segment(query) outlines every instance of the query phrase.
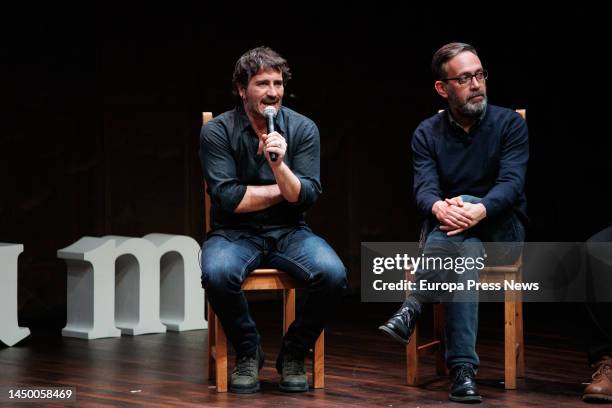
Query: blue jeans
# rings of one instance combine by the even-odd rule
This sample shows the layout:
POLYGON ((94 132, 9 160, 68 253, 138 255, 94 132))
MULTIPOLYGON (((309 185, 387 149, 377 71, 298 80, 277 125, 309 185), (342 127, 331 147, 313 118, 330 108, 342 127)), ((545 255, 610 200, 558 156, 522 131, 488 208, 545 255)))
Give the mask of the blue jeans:
POLYGON ((224 237, 212 234, 202 245, 202 282, 209 300, 238 356, 254 354, 260 340, 255 324, 250 315, 246 298, 240 286, 251 271, 260 267, 277 268, 284 271, 297 280, 307 284, 308 296, 303 308, 289 328, 282 345, 295 352, 305 354, 311 348, 325 326, 328 315, 346 287, 346 269, 334 250, 321 238, 314 234, 307 227, 299 227, 278 240, 256 236, 231 241, 224 237))
MULTIPOLYGON (((484 256, 485 249, 482 242, 516 242, 516 245, 503 246, 509 252, 502 254, 496 254, 497 260, 501 258, 511 263, 519 256, 525 236, 524 227, 516 215, 509 214, 495 218, 486 218, 474 227, 454 236, 449 236, 436 225, 427 236, 423 251, 425 257, 455 257, 476 258, 484 256)), ((417 292, 411 293, 421 302, 434 302, 442 300, 450 300, 443 303, 445 316, 446 363, 449 368, 466 363, 472 364, 476 370, 479 365, 479 359, 475 350, 478 325, 478 292, 460 292, 451 299, 441 298, 438 292, 417 292)), ((420 269, 416 271, 417 281, 425 279, 429 282, 464 282, 468 280, 479 280, 479 271, 476 267, 466 268, 462 274, 458 274, 453 271, 432 269, 428 270, 420 269)), ((464 202, 479 203, 481 198, 466 195, 462 196, 464 202)))

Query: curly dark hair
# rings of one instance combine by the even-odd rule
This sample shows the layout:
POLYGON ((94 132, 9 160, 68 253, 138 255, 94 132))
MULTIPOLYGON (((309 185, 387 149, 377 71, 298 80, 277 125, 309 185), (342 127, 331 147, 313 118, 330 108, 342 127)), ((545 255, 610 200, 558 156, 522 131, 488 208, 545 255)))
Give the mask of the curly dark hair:
POLYGON ((261 69, 273 69, 282 72, 283 84, 286 85, 291 76, 290 70, 287 61, 283 58, 275 51, 268 47, 262 46, 250 50, 244 53, 237 61, 235 65, 232 81, 233 85, 233 95, 238 96, 238 87, 246 88, 251 78, 261 69))

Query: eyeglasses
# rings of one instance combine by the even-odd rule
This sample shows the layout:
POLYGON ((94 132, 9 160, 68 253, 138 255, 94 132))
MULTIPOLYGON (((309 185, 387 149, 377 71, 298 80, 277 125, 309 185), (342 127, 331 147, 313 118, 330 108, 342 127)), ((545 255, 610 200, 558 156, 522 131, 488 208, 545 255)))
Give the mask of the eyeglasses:
POLYGON ((458 85, 462 86, 472 82, 472 78, 475 78, 478 82, 482 82, 487 79, 489 73, 485 70, 472 74, 465 74, 458 77, 447 78, 441 79, 444 83, 450 80, 457 80, 458 85))

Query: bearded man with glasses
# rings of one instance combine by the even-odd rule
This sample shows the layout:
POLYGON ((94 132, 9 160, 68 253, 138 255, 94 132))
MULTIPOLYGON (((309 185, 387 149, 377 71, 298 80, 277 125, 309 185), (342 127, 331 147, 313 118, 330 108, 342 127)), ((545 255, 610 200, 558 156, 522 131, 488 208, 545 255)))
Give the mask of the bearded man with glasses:
MULTIPOLYGON (((448 102, 448 109, 422 122, 415 131, 412 141, 414 169, 414 193, 418 209, 425 218, 423 253, 424 257, 459 257, 476 259, 484 256, 483 242, 513 242, 507 247, 515 249, 507 253, 505 261, 510 262, 520 254, 520 244, 524 239, 524 225, 527 220, 524 187, 528 157, 528 134, 526 122, 513 110, 487 104, 486 73, 474 47, 463 43, 451 43, 442 47, 434 54, 432 65, 435 91, 448 102)), ((445 315, 446 363, 450 371, 451 385, 449 399, 459 402, 477 402, 482 400, 474 378, 480 362, 475 350, 478 322, 478 294, 455 294, 451 298, 440 292, 416 290, 411 292, 401 308, 379 329, 405 345, 409 342, 424 303, 443 301, 445 315)), ((475 266, 458 275, 452 271, 420 268, 416 272, 416 281, 429 281, 478 280, 479 271, 475 266)))

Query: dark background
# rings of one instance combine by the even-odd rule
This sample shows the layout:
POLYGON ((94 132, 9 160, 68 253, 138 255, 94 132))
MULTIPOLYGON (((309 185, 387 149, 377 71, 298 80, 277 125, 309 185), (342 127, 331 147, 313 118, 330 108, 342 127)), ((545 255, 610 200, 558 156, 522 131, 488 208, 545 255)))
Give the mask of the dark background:
POLYGON ((318 124, 322 139, 322 180, 324 193, 308 217, 313 229, 328 240, 349 268, 351 293, 358 293, 360 241, 415 241, 419 222, 412 199, 411 136, 418 123, 444 106, 434 91, 430 71, 431 56, 443 43, 458 41, 473 43, 490 75, 487 82, 490 104, 527 109, 531 151, 527 188, 531 224, 527 232, 529 241, 583 241, 610 222, 610 170, 612 157, 606 105, 586 92, 606 93, 607 80, 600 84, 605 49, 597 49, 595 42, 604 38, 594 10, 548 10, 541 12, 512 3, 485 14, 482 5, 464 3, 450 7, 409 9, 374 7, 337 11, 287 10, 275 4, 248 9, 238 5, 221 11, 204 5, 197 9, 169 10, 152 6, 129 11, 101 7, 78 18, 57 19, 42 15, 2 27, 4 68, 1 97, 5 118, 0 136, 0 242, 24 243, 25 249, 19 259, 19 317, 21 326, 64 327, 66 308, 66 268, 55 252, 85 236, 119 235, 140 236, 154 232, 188 235, 201 242, 203 236, 202 177, 197 151, 202 110, 217 114, 232 108, 231 76, 235 60, 249 48, 268 44, 288 60, 294 74, 285 92, 285 105, 310 117, 318 124))

